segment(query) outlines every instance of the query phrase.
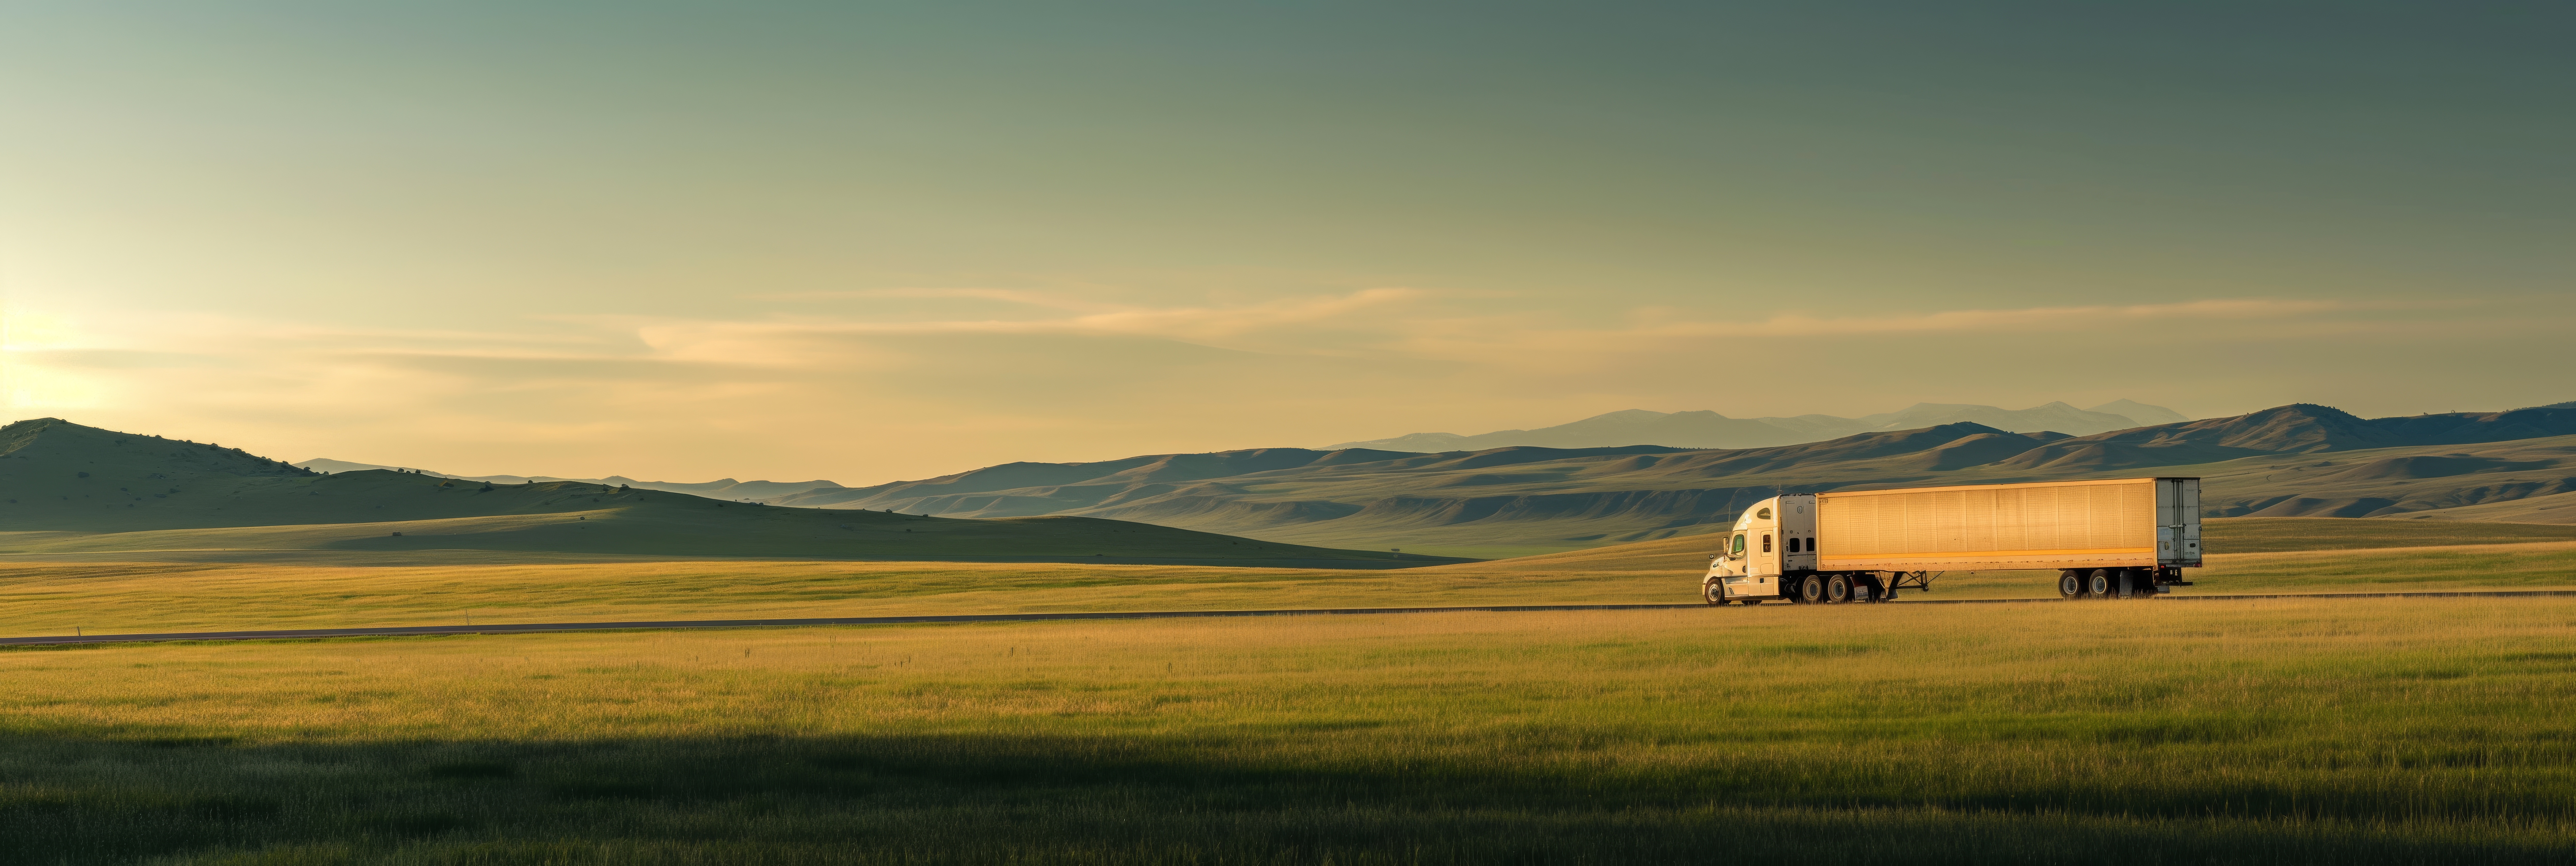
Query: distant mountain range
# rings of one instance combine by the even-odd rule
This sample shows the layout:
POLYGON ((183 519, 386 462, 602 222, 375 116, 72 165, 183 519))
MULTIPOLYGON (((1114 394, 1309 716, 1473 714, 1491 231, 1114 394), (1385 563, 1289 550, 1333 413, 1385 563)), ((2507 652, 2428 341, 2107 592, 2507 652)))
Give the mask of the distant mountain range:
POLYGON ((777 499, 781 504, 922 512, 963 518, 1075 513, 1309 544, 1491 555, 1636 541, 1700 532, 1732 519, 1746 504, 1778 493, 1873 487, 1996 483, 2163 474, 2205 477, 2204 506, 2210 516, 2442 516, 2445 509, 2530 499, 2529 507, 2483 511, 2531 520, 2576 519, 2576 508, 2544 507, 2537 498, 2576 492, 2576 407, 2362 419, 2329 407, 2295 404, 2240 416, 2135 427, 2080 437, 2056 432, 2018 433, 1971 422, 1856 434, 1828 441, 1746 449, 1693 449, 1653 445, 1568 449, 1527 446, 1428 454, 1372 449, 1269 449, 1141 456, 1093 463, 1010 463, 932 479, 801 493, 777 499))
MULTIPOLYGON (((1587 448, 1650 444, 1689 448, 1745 448, 1819 441, 1864 432, 1962 422, 1982 424, 2010 432, 2051 431, 2074 435, 2189 420, 2172 410, 2123 399, 2082 411, 2059 401, 2019 411, 1967 404, 1918 404, 1900 412, 1876 414, 1857 419, 1812 414, 1790 418, 1730 419, 1713 412, 1660 413, 1644 410, 1614 412, 1556 427, 1465 436, 1443 433, 1418 433, 1392 439, 1339 444, 1323 450, 1357 449, 1422 452, 1477 450, 1524 445, 1563 448, 1587 448)), ((365 470, 392 470, 487 483, 568 482, 619 485, 734 501, 782 503, 789 498, 819 491, 824 498, 851 489, 830 480, 791 482, 720 480, 708 482, 642 481, 620 475, 597 478, 503 475, 466 476, 418 468, 320 458, 296 462, 293 466, 331 473, 365 470)))
POLYGON ((1346 442, 1325 447, 1324 451, 1355 448, 1429 453, 1520 446, 1587 448, 1648 444, 1688 448, 1753 448, 1815 442, 1869 432, 1911 429, 1954 423, 1975 423, 2007 432, 2056 432, 2079 436, 2143 426, 2183 422, 2191 419, 2170 409, 2123 399, 2083 410, 2059 401, 2016 411, 1981 405, 1919 403, 1900 411, 1853 418, 1814 414, 1791 417, 1730 418, 1709 410, 1666 413, 1632 409, 1604 414, 1562 425, 1531 430, 1505 430, 1469 436, 1447 433, 1414 433, 1386 439, 1346 442))
MULTIPOLYGON (((2576 405, 2365 419, 2325 406, 2295 404, 2232 417, 2138 426, 2078 436, 2059 431, 2016 432, 1969 420, 1761 448, 1713 449, 1641 444, 1588 448, 1521 446, 1429 453, 1388 450, 1275 448, 1142 456, 1087 463, 1008 463, 942 477, 853 488, 828 482, 652 484, 622 478, 566 479, 397 473, 338 460, 291 465, 226 448, 116 433, 47 418, 0 427, 0 521, 20 543, 92 544, 41 532, 181 533, 148 543, 218 547, 285 543, 368 550, 415 543, 329 527, 372 521, 433 521, 405 534, 510 549, 566 549, 780 555, 900 555, 914 539, 894 540, 912 517, 1036 519, 1103 518, 1196 531, 1128 549, 1331 561, 1354 548, 1472 556, 1512 555, 1694 534, 1725 524, 1749 503, 1774 494, 1879 487, 2001 483, 2157 474, 2202 476, 2208 516, 2359 517, 2576 522, 2576 405), (265 527, 268 535, 205 535, 203 527, 265 527), (803 508, 727 508, 722 496, 803 508)), ((1132 524, 1077 520, 982 536, 958 526, 942 558, 1005 550, 1050 557, 1092 548, 1090 533, 1133 533, 1132 524)))

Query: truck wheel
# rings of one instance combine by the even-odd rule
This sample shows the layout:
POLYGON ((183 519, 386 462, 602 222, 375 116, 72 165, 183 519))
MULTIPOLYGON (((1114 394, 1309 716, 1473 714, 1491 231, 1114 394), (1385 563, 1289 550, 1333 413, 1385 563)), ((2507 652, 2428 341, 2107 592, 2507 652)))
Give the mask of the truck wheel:
POLYGON ((2078 571, 2072 570, 2063 570, 2061 574, 2059 585, 2062 597, 2070 601, 2083 599, 2084 582, 2078 571))
POLYGON ((1711 606, 1724 605, 1723 586, 1715 584, 1704 584, 1703 591, 1704 601, 1711 606))
POLYGON ((1853 597, 1853 589, 1849 576, 1837 574, 1826 579, 1824 590, 1827 604, 1839 604, 1851 601, 1853 597))
POLYGON ((2091 572, 2087 584, 2088 595, 2092 598, 2098 600, 2111 598, 2114 590, 2113 569, 2096 569, 2091 572))
POLYGON ((1826 587, 1822 578, 1815 575, 1808 575, 1799 583, 1797 601, 1804 603, 1824 603, 1826 599, 1826 587))

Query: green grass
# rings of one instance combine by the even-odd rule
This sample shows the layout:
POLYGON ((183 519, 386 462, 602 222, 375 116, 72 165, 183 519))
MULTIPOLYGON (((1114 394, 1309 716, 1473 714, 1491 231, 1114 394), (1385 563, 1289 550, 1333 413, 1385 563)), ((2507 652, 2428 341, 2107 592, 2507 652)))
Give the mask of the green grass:
POLYGON ((2562 709, 2576 672, 2566 633, 2576 599, 1794 608, 1305 618, 118 646, 0 652, 0 863, 1547 863, 1724 862, 1929 863, 2557 863, 2576 853, 2576 724, 2562 709))
MULTIPOLYGON (((602 561, 541 557, 514 562, 487 551, 463 551, 449 563, 407 565, 363 564, 436 559, 416 554, 247 562, 23 561, 0 563, 0 636, 131 633, 483 623, 824 617, 914 614, 1541 604, 1694 602, 1707 557, 1703 539, 1682 538, 1500 561, 1382 571, 1182 565, 617 559, 602 561)), ((2576 541, 2427 548, 2357 549, 2214 555, 2180 594, 2576 588, 2576 541)), ((2055 572, 2003 571, 1940 575, 1928 599, 2054 597, 2055 572)))
POLYGON ((1491 545, 1430 545, 1401 547, 1405 556, 1419 554, 1426 556, 1482 560, 1506 559, 1542 555, 1584 549, 1578 545, 1495 544, 1491 545))
POLYGON ((2193 594, 2227 594, 2239 592, 2360 592, 2483 589, 2576 589, 2576 541, 2335 552, 2334 556, 2311 553, 2253 554, 2223 558, 2194 576, 2193 594))
POLYGON ((2227 554, 2297 551, 2511 544, 2553 541, 2576 541, 2576 525, 2333 518, 2215 518, 2204 521, 2204 549, 2227 554))
MULTIPOLYGON (((376 567, 222 564, 82 563, 0 566, 0 635, 151 632, 430 624, 852 616, 927 613, 1308 607, 1341 605, 1437 605, 1477 599, 1490 603, 1598 591, 1586 575, 1517 580, 1459 572, 1389 580, 1388 576, 1421 572, 1109 565, 714 561, 376 567)), ((1661 576, 1665 595, 1689 601, 1696 577, 1661 576)))

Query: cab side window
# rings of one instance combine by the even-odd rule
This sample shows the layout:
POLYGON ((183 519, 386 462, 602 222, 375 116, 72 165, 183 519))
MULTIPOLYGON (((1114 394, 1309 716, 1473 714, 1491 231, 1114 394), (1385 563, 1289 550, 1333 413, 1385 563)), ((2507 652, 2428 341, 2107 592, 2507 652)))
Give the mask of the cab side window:
POLYGON ((1738 534, 1733 537, 1732 546, 1732 552, 1737 555, 1741 555, 1745 552, 1746 544, 1746 538, 1743 534, 1738 534))
POLYGON ((1773 548, 1773 536, 1765 533, 1762 537, 1761 548, 1762 552, 1772 552, 1773 548))

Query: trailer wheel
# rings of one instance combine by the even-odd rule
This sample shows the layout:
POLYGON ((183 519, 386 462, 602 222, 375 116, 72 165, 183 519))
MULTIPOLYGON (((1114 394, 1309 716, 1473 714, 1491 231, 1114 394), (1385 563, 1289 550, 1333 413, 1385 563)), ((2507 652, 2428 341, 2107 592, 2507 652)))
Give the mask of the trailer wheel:
POLYGON ((1797 601, 1804 603, 1824 603, 1826 599, 1826 590, 1825 583, 1821 577, 1814 575, 1808 575, 1799 583, 1797 601))
POLYGON ((2062 597, 2070 601, 2083 599, 2084 582, 2079 572, 2075 570, 2063 570, 2061 574, 2059 585, 2062 597))
POLYGON ((2090 574, 2087 587, 2090 597, 2098 600, 2111 598, 2114 590, 2113 575, 2113 569, 2095 569, 2090 574))
POLYGON ((1824 592, 1826 596, 1825 601, 1830 604, 1839 604, 1851 601, 1853 597, 1853 589, 1849 576, 1837 574, 1825 580, 1824 592))

